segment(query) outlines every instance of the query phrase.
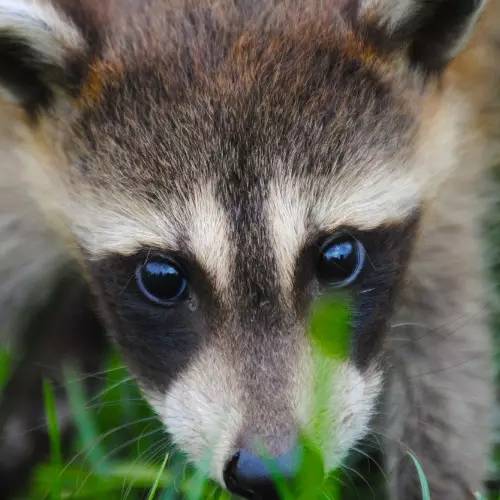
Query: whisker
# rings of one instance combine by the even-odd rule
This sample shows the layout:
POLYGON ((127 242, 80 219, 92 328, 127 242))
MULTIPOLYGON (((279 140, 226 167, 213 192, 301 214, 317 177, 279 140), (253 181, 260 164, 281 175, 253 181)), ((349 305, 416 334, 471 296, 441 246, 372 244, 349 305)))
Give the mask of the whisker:
MULTIPOLYGON (((134 443, 139 439, 153 435, 158 432, 163 430, 162 428, 158 428, 143 435, 138 437, 133 438, 118 446, 103 456, 97 463, 97 465, 101 465, 105 462, 112 456, 134 443)), ((86 476, 75 493, 75 496, 78 496, 81 492, 83 488, 88 480, 92 475, 95 471, 90 471, 86 476)))
MULTIPOLYGON (((88 456, 91 451, 99 444, 105 439, 111 435, 124 429, 140 423, 152 421, 158 418, 155 416, 151 416, 132 421, 111 429, 103 434, 99 435, 97 439, 95 439, 91 444, 91 448, 87 447, 82 450, 73 457, 65 466, 60 472, 59 475, 60 476, 77 460, 83 456, 88 456)), ((156 429, 155 432, 163 429, 156 429)), ((102 461, 98 462, 101 463, 102 461)))
POLYGON ((100 398, 111 391, 121 386, 126 383, 131 382, 135 380, 135 378, 131 376, 128 376, 123 379, 115 383, 101 391, 90 399, 87 403, 91 403, 96 400, 100 398))
MULTIPOLYGON (((164 436, 157 442, 153 444, 143 452, 139 453, 131 465, 131 469, 141 460, 144 464, 148 464, 154 461, 157 457, 161 455, 165 456, 168 452, 168 446, 169 442, 167 436, 164 436)), ((127 482, 125 478, 122 485, 122 489, 120 497, 124 500, 126 500, 130 494, 133 488, 133 484, 130 480, 128 486, 126 484, 127 482)))
POLYGON ((85 405, 85 409, 89 410, 105 408, 119 406, 123 405, 123 403, 132 403, 140 405, 141 404, 146 404, 145 399, 141 397, 135 398, 124 398, 122 399, 95 403, 91 405, 85 405))
MULTIPOLYGON (((344 477, 349 481, 351 490, 353 490, 356 494, 357 498, 359 498, 358 488, 357 487, 352 476, 353 471, 355 470, 343 464, 342 463, 339 467, 339 468, 342 472, 344 477)), ((367 481, 361 476, 363 480, 363 482, 367 481)), ((344 485, 345 487, 345 483, 343 483, 344 485)), ((371 490, 370 486, 369 487, 371 490)))
POLYGON ((427 335, 438 335, 441 331, 446 330, 448 334, 438 337, 439 342, 440 341, 446 340, 456 334, 459 329, 466 327, 468 323, 478 318, 487 311, 487 306, 481 306, 476 312, 457 316, 454 320, 449 320, 436 326, 432 326, 420 323, 405 322, 397 323, 394 326, 390 325, 390 330, 395 329, 414 326, 426 330, 424 334, 418 336, 402 337, 391 337, 391 340, 415 342, 425 339, 427 335))
POLYGON ((86 373, 85 375, 74 377, 68 378, 67 381, 68 383, 77 382, 82 382, 90 378, 98 378, 118 371, 122 371, 127 372, 126 368, 122 366, 111 368, 90 373, 86 373))
POLYGON ((379 471, 383 476, 386 483, 388 482, 388 478, 385 470, 384 469, 375 458, 371 456, 357 447, 352 447, 352 451, 356 452, 357 453, 366 458, 376 466, 379 471))

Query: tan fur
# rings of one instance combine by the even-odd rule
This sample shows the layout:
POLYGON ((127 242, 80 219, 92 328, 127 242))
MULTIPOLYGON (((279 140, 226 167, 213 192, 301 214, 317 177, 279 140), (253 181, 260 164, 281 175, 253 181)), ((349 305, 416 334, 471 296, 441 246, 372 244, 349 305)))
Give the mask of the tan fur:
MULTIPOLYGON (((492 0, 469 51, 457 58, 439 79, 409 67, 405 44, 397 50, 377 48, 323 1, 268 3, 246 23, 232 2, 153 0, 142 5, 126 2, 125 9, 111 16, 99 56, 92 56, 77 94, 58 89, 49 109, 34 121, 5 99, 9 92, 1 90, 0 152, 6 153, 0 165, 0 270, 7 278, 0 286, 0 327, 15 331, 13 319, 28 303, 44 301, 44 293, 68 259, 68 245, 89 268, 113 254, 130 257, 143 247, 192 255, 208 276, 220 314, 177 379, 164 392, 145 386, 145 393, 182 448, 203 467, 209 450, 216 451, 208 471, 220 482, 227 457, 257 434, 274 455, 284 453, 298 430, 312 425, 315 361, 305 327, 293 309, 296 264, 303 248, 321 233, 331 233, 344 226, 365 230, 402 224, 420 211, 420 227, 384 351, 363 373, 349 361, 331 366, 331 397, 323 409, 330 425, 329 439, 319 442, 328 467, 336 467, 356 442, 368 433, 383 386, 382 360, 390 364, 377 431, 385 439, 392 499, 417 500, 419 492, 415 471, 405 452, 412 450, 422 462, 435 499, 464 500, 482 486, 489 441, 488 421, 492 398, 489 359, 491 348, 487 327, 487 286, 484 281, 479 230, 487 204, 482 196, 485 172, 497 153, 499 67, 497 63, 500 2, 492 0), (326 67, 333 79, 345 69, 343 64, 352 63, 348 79, 331 88, 313 72, 326 67), (335 50, 340 62, 332 69, 319 55, 335 50), (323 112, 336 98, 335 121, 323 112), (271 313, 273 305, 288 319, 279 322, 271 313), (193 25, 185 22, 183 15, 194 7, 193 25), (385 93, 383 113, 375 96, 385 93), (266 331, 257 330, 261 318, 267 319, 266 331), (205 23, 205 6, 215 30, 205 23), (226 37, 213 44, 213 38, 221 32, 226 37), (125 14, 132 12, 136 21, 133 25, 125 14), (359 67, 367 73, 358 82, 359 67), (271 305, 266 293, 278 302, 271 305)), ((48 26, 26 19, 12 27, 40 46, 41 56, 62 67, 68 55, 88 50, 73 22, 38 3, 0 0, 0 27, 4 11, 27 10, 48 26)), ((393 29, 413 12, 413 2, 361 1, 364 21, 393 29)), ((120 2, 106 3, 112 12, 120 2)))
POLYGON ((0 340, 4 343, 16 348, 16 336, 12 333, 20 330, 27 318, 23 312, 29 302, 34 307, 48 299, 52 284, 61 271, 67 264, 68 259, 63 244, 48 225, 46 219, 31 194, 25 165, 20 156, 21 138, 25 132, 23 124, 24 120, 17 109, 8 104, 2 104, 0 110, 3 118, 0 122, 0 153, 2 157, 0 164, 0 273, 2 277, 0 284, 0 340))

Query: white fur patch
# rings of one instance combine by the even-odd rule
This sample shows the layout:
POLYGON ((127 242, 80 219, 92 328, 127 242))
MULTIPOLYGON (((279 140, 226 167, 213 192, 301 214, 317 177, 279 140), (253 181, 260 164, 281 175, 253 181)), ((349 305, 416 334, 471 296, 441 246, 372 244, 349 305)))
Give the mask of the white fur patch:
POLYGON ((325 465, 329 471, 339 466, 353 446, 361 439, 367 435, 370 430, 370 424, 376 409, 377 400, 382 390, 382 374, 374 369, 362 374, 351 364, 345 364, 340 369, 334 380, 332 403, 331 409, 333 420, 334 431, 328 436, 323 436, 322 441, 324 453, 325 465))
POLYGON ((226 361, 222 352, 209 347, 192 364, 171 387, 166 395, 154 394, 147 394, 151 403, 172 435, 177 445, 203 470, 223 485, 223 471, 225 463, 232 455, 237 438, 242 426, 239 388, 234 382, 237 377, 226 361))
POLYGON ((296 189, 290 189, 286 183, 274 183, 271 188, 266 209, 271 233, 273 240, 273 247, 281 274, 284 290, 291 291, 293 275, 298 254, 304 243, 307 236, 307 228, 308 224, 307 217, 309 206, 308 201, 304 199, 296 189))
POLYGON ((219 290, 227 289, 230 280, 229 271, 232 252, 229 240, 230 230, 226 213, 215 198, 214 189, 208 185, 205 190, 196 192, 194 196, 190 201, 190 218, 188 224, 188 235, 192 252, 203 266, 214 278, 219 290))
POLYGON ((70 212, 79 215, 73 218, 72 229, 83 246, 93 257, 97 258, 110 253, 129 255, 146 246, 154 247, 167 251, 190 251, 204 268, 214 279, 221 291, 228 285, 231 252, 228 237, 229 231, 225 212, 218 202, 211 185, 207 185, 194 191, 185 204, 164 199, 154 205, 122 194, 108 193, 105 198, 101 195, 91 195, 78 199, 78 206, 71 206, 70 212), (187 249, 180 246, 187 245, 187 249))
POLYGON ((106 200, 96 196, 81 196, 70 209, 71 214, 80 214, 71 221, 71 228, 79 242, 93 258, 99 258, 111 253, 130 255, 136 252, 143 246, 157 247, 166 250, 176 250, 178 246, 177 242, 181 231, 176 227, 175 219, 168 217, 162 217, 160 210, 153 209, 146 202, 142 202, 131 197, 110 193, 106 200))
MULTIPOLYGON (((238 437, 245 427, 243 402, 246 398, 235 371, 222 351, 215 346, 210 346, 191 364, 173 384, 165 395, 146 391, 146 395, 178 445, 194 463, 222 484, 224 465, 234 452, 238 437)), ((350 363, 334 363, 327 361, 328 383, 325 399, 317 406, 314 375, 317 367, 312 358, 307 358, 297 365, 294 375, 292 399, 295 403, 295 418, 300 428, 321 450, 327 470, 335 470, 356 442, 367 434, 382 387, 382 375, 375 369, 362 374, 350 363), (315 416, 319 409, 323 424, 319 430, 315 416)), ((290 398, 290 394, 277 394, 273 398, 290 398)), ((263 385, 261 391, 267 391, 271 389, 263 385)), ((270 415, 269 428, 274 428, 270 415)))
POLYGON ((315 181, 299 180, 281 179, 271 186, 266 210, 274 241, 274 246, 284 286, 290 288, 297 257, 305 242, 322 232, 334 232, 338 227, 347 226, 362 229, 372 229, 383 224, 404 220, 420 204, 420 183, 402 166, 384 169, 373 165, 369 174, 354 170, 353 174, 338 180, 326 181, 319 190, 315 181))

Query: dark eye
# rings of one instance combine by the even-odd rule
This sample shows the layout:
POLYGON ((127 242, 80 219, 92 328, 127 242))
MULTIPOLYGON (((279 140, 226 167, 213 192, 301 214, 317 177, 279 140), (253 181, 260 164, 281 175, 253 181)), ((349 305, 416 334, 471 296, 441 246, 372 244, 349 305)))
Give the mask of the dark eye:
POLYGON ((154 259, 138 266, 136 273, 136 278, 139 289, 149 300, 158 304, 167 305, 173 302, 182 300, 186 297, 187 289, 187 280, 184 274, 176 264, 166 259, 154 259))
POLYGON ((363 267, 365 259, 365 251, 363 246, 358 240, 347 234, 339 234, 326 241, 321 248, 317 268, 318 277, 320 281, 334 287, 344 287, 353 283, 359 275, 363 267))

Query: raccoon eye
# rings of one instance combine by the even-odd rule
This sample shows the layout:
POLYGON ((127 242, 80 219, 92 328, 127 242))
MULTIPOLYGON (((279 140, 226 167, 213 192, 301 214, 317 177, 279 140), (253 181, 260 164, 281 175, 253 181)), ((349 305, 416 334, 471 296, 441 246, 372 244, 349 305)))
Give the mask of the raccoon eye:
POLYGON ((138 266, 136 272, 136 280, 140 290, 146 298, 155 303, 162 305, 168 305, 174 302, 182 300, 186 297, 187 291, 187 280, 184 274, 178 266, 169 260, 157 258, 149 261, 138 266))
POLYGON ((321 248, 317 268, 318 276, 321 282, 337 288, 345 287, 353 283, 362 271, 365 259, 365 250, 362 244, 350 235, 342 233, 334 236, 326 241, 321 248))

